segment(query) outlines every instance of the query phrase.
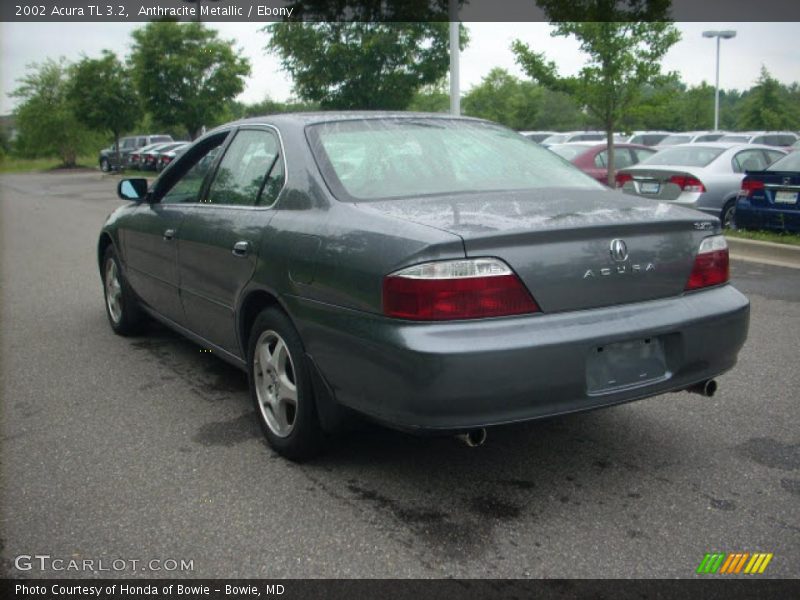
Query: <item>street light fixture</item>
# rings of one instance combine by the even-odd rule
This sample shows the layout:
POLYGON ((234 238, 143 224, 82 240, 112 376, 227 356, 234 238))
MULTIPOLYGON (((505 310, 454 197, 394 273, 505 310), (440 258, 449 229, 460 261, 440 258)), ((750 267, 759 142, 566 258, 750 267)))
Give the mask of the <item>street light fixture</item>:
POLYGON ((714 130, 719 130, 719 75, 720 53, 720 39, 730 39, 736 36, 736 31, 732 30, 709 30, 702 33, 703 37, 708 38, 716 38, 716 71, 715 94, 714 130))

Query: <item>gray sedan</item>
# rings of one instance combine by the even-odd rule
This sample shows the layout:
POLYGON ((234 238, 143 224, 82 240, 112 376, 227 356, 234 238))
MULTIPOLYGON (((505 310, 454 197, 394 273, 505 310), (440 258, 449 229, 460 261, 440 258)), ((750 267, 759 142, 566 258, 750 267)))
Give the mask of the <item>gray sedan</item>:
POLYGON ((616 177, 616 185, 625 193, 660 201, 664 201, 700 210, 709 215, 719 217, 725 229, 732 226, 737 197, 745 171, 760 171, 779 158, 785 155, 784 151, 769 146, 750 144, 698 143, 679 145, 661 150, 656 154, 641 161, 638 165, 620 170, 616 177))
POLYGON ((165 169, 149 190, 146 179, 121 180, 118 195, 132 201, 112 214, 100 232, 97 255, 110 327, 121 336, 141 332, 147 316, 158 320, 247 372, 254 409, 271 446, 295 461, 312 455, 355 414, 407 431, 463 435, 470 445, 483 442, 486 427, 604 407, 682 389, 713 395, 716 376, 733 367, 748 332, 749 301, 728 283, 728 249, 716 220, 683 207, 624 196, 605 188, 559 157, 508 129, 481 120, 408 113, 320 113, 271 116, 231 123, 205 135, 165 169))

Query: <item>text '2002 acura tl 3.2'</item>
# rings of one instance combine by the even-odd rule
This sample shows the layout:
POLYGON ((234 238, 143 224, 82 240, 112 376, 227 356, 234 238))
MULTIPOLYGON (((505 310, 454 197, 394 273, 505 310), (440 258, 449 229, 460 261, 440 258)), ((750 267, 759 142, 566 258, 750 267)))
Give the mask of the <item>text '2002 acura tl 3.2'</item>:
POLYGON ((157 319, 247 372, 255 409, 270 445, 291 460, 309 458, 355 413, 410 432, 460 434, 473 443, 482 442, 487 427, 603 407, 683 389, 713 395, 716 376, 733 367, 748 332, 749 301, 729 283, 728 249, 717 218, 693 210, 608 190, 560 158, 510 130, 482 120, 408 113, 317 113, 263 117, 228 124, 202 136, 149 187, 145 179, 121 180, 118 195, 132 201, 111 214, 99 235, 98 256, 111 328, 124 336, 139 331, 145 316, 157 319))

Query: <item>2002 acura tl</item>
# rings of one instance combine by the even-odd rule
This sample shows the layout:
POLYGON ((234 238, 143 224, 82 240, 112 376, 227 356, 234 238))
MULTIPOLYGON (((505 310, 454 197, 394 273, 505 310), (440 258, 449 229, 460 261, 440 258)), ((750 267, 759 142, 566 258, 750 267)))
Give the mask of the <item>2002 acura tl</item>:
POLYGON ((163 172, 149 191, 145 179, 121 180, 118 195, 134 202, 113 212, 99 235, 98 256, 111 328, 122 336, 137 332, 146 313, 247 371, 255 408, 271 446, 291 459, 313 456, 352 410, 404 431, 462 433, 475 444, 485 437, 485 427, 607 406, 677 390, 714 394, 714 377, 733 367, 748 332, 749 302, 729 282, 728 250, 717 219, 693 210, 609 191, 560 158, 508 129, 480 120, 407 113, 322 113, 272 116, 236 122, 208 133, 163 172))

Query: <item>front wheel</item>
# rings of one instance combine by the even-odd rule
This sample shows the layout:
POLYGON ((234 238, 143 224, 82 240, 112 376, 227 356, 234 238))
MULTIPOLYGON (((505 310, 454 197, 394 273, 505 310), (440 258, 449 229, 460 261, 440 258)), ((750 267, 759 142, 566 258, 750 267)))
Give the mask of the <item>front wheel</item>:
POLYGON ((324 442, 324 434, 319 423, 311 381, 305 361, 303 346, 299 335, 288 317, 276 307, 266 309, 257 317, 251 330, 248 352, 248 375, 251 397, 264 433, 271 447, 285 457, 295 461, 307 460, 320 452, 324 442))
POLYGON ((100 161, 100 168, 102 172, 110 172, 111 168, 110 163, 108 159, 104 157, 100 161))
POLYGON ((723 229, 736 229, 735 218, 736 200, 734 199, 727 202, 724 207, 721 213, 721 217, 720 217, 723 229))
POLYGON ((144 315, 139 307, 137 299, 125 280, 120 269, 119 261, 112 246, 108 246, 105 252, 103 262, 103 286, 106 311, 109 322, 114 332, 119 335, 125 336, 132 335, 140 331, 144 323, 144 315))

